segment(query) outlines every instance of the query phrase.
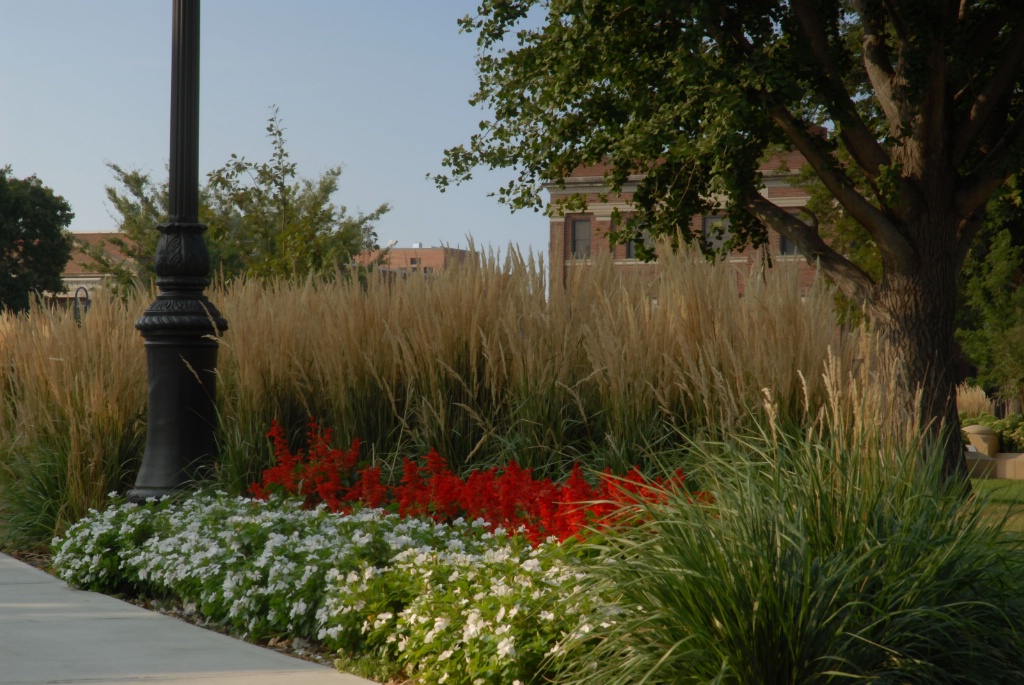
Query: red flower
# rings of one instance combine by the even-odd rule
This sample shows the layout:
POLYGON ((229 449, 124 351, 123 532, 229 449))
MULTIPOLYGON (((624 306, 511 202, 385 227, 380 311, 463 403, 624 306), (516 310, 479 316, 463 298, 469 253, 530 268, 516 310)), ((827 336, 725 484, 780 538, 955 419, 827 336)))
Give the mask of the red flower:
MULTIPOLYGON (((564 484, 556 485, 548 479, 534 480, 532 469, 523 469, 513 460, 499 473, 498 467, 470 472, 464 480, 454 474, 442 456, 431 448, 421 466, 415 459, 404 459, 401 483, 391 489, 381 482, 381 468, 368 466, 357 471, 361 441, 355 439, 347 451, 330 447, 331 431, 322 429, 312 417, 307 430, 307 451, 291 452, 283 428, 274 420, 267 436, 273 443, 275 465, 263 472, 262 482, 250 485, 253 496, 264 499, 275 492, 303 497, 306 507, 324 503, 334 512, 348 512, 353 502, 375 508, 397 503, 400 516, 430 516, 443 522, 461 516, 471 520, 481 518, 494 527, 503 526, 511 533, 521 530, 531 543, 537 545, 551 535, 562 541, 572 537, 582 538, 586 528, 616 525, 623 521, 624 507, 643 501, 662 502, 670 490, 682 488, 685 477, 679 470, 669 478, 647 479, 635 468, 619 479, 606 470, 595 487, 588 484, 579 465, 575 464, 564 484)), ((686 496, 692 502, 709 505, 711 497, 701 491, 686 496)))
POLYGON ((360 445, 359 439, 353 441, 348 452, 330 447, 331 431, 321 429, 314 418, 310 418, 307 433, 308 452, 299 451, 294 454, 289 448, 284 430, 275 420, 267 435, 272 441, 276 462, 275 466, 264 471, 262 484, 251 484, 250 489, 254 496, 263 499, 276 492, 304 497, 306 506, 314 506, 323 502, 333 511, 340 511, 344 506, 342 502, 352 480, 351 472, 358 460, 360 445))
POLYGON ((380 467, 367 467, 359 472, 359 479, 349 491, 345 497, 346 501, 357 502, 369 507, 376 508, 384 506, 387 500, 388 488, 380 482, 381 472, 380 467))

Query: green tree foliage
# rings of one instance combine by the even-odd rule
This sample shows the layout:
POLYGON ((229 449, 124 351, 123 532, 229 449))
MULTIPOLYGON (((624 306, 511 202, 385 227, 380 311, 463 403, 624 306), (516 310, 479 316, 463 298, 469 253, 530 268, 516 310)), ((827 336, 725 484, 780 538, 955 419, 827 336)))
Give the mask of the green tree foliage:
POLYGON ((964 266, 962 295, 965 305, 961 313, 958 335, 964 353, 976 368, 976 382, 1004 399, 1016 399, 1024 407, 1024 219, 1019 179, 1015 175, 990 204, 986 226, 971 249, 964 266))
MULTIPOLYGON (((94 260, 98 269, 114 277, 114 290, 128 293, 140 284, 149 284, 156 276, 153 262, 159 235, 156 226, 166 221, 168 216, 168 201, 167 183, 155 184, 148 175, 137 170, 127 170, 110 162, 108 166, 114 174, 121 189, 111 186, 106 187, 107 198, 119 218, 119 233, 105 241, 115 245, 119 252, 128 258, 124 261, 113 261, 101 248, 83 244, 79 246, 94 260)), ((201 214, 206 206, 201 200, 201 214)))
MULTIPOLYGON (((298 178, 296 164, 290 161, 283 130, 276 109, 268 121, 267 132, 274 148, 269 162, 254 162, 233 154, 226 164, 210 173, 200 192, 199 220, 209 228, 205 235, 213 271, 229 279, 240 276, 263 278, 331 275, 360 251, 378 248, 374 223, 390 209, 386 203, 368 214, 349 215, 346 208, 331 201, 338 189, 341 167, 330 168, 316 179, 298 178)), ((168 183, 155 183, 147 174, 109 164, 118 184, 107 188, 107 197, 119 217, 119 235, 110 241, 132 260, 125 264, 115 264, 95 250, 92 256, 104 270, 115 275, 122 286, 154 279, 153 260, 159 236, 156 226, 168 220, 168 183)))
POLYGON ((518 168, 518 177, 498 193, 513 208, 540 207, 543 183, 558 183, 580 165, 607 162, 609 190, 618 192, 632 175, 642 176, 634 196, 635 217, 616 238, 637 239, 641 228, 700 242, 688 228, 691 215, 709 213, 721 200, 735 236, 729 247, 763 242, 770 228, 787 237, 852 300, 863 305, 881 337, 890 366, 904 373, 908 409, 916 386, 922 390, 922 418, 944 430, 948 471, 965 466, 955 435, 958 420, 953 399, 957 277, 984 219, 989 198, 1021 164, 1024 149, 1024 3, 977 0, 683 0, 606 0, 487 0, 460 25, 477 36, 479 88, 471 102, 488 106, 494 114, 467 143, 445 152, 449 173, 435 178, 440 187, 469 178, 476 166, 518 168), (807 223, 761 196, 760 162, 779 147, 798 150, 837 205, 866 232, 879 254, 879 269, 874 275, 824 240, 820 221, 807 223))
POLYGON ((19 311, 29 308, 30 294, 44 291, 61 292, 65 290, 61 275, 70 257, 72 245, 71 235, 67 229, 74 216, 68 203, 34 176, 23 179, 12 178, 10 166, 0 168, 0 309, 19 311))

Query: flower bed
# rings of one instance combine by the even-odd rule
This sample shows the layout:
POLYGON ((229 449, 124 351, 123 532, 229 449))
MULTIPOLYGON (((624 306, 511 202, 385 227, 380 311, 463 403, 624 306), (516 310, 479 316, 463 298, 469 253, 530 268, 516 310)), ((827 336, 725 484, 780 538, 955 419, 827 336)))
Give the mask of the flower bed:
POLYGON ((188 609, 254 640, 297 636, 352 655, 371 653, 428 683, 509 683, 528 680, 546 671, 545 655, 602 608, 599 598, 580 594, 577 585, 583 571, 574 546, 545 542, 533 546, 524 537, 460 518, 446 524, 369 508, 336 515, 322 506, 305 510, 299 501, 279 498, 262 501, 212 494, 143 505, 121 503, 83 519, 54 543, 53 567, 68 584, 105 592, 178 599, 188 609), (555 611, 555 601, 568 598, 572 608, 555 611))
POLYGON ((291 452, 277 423, 270 432, 278 462, 251 489, 256 499, 238 498, 216 493, 138 505, 122 502, 85 517, 54 542, 53 567, 68 584, 105 592, 173 599, 209 620, 255 640, 303 638, 348 657, 365 655, 426 683, 510 683, 532 681, 554 673, 552 658, 567 640, 586 633, 592 623, 610 621, 608 603, 580 588, 587 561, 575 539, 627 517, 630 503, 663 499, 667 488, 682 484, 682 474, 649 482, 635 470, 621 480, 606 474, 590 486, 577 465, 563 485, 533 478, 531 471, 513 464, 457 477, 435 451, 425 456, 423 464, 407 458, 399 486, 383 486, 378 468, 358 464, 358 442, 345 451, 329 447, 330 433, 310 421, 308 451, 291 452))
MULTIPOLYGON (((267 436, 273 442, 276 465, 264 472, 262 481, 249 489, 258 500, 277 494, 301 498, 308 508, 322 504, 335 513, 348 513, 354 505, 387 507, 403 516, 428 516, 437 521, 449 521, 460 517, 522 532, 535 545, 551 537, 560 541, 580 536, 585 529, 599 529, 615 522, 624 506, 637 502, 663 499, 667 490, 681 487, 686 477, 678 470, 669 478, 646 479, 635 467, 624 478, 616 478, 606 469, 594 486, 587 482, 578 463, 574 465, 566 481, 558 486, 548 479, 535 480, 531 469, 521 469, 515 461, 504 467, 473 471, 463 479, 453 474, 444 458, 432 449, 422 461, 405 458, 401 483, 391 488, 382 484, 380 467, 359 464, 360 441, 356 439, 347 450, 330 447, 331 431, 322 429, 311 417, 307 432, 308 450, 290 450, 282 427, 275 421, 267 436)), ((695 498, 704 499, 704 493, 697 492, 695 498)))

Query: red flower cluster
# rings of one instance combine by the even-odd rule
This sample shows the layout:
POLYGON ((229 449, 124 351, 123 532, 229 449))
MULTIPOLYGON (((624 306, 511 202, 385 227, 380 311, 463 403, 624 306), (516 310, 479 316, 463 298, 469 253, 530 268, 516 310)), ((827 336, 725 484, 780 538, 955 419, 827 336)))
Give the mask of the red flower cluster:
POLYGON ((352 472, 358 461, 360 446, 359 439, 354 440, 347 451, 330 447, 332 433, 330 429, 322 430, 312 417, 307 432, 308 454, 301 450, 295 453, 290 450, 284 430, 275 419, 267 436, 272 441, 276 463, 274 467, 264 470, 262 484, 252 483, 249 489, 256 498, 265 499, 271 494, 280 493, 304 497, 305 505, 311 507, 323 502, 336 511, 351 490, 352 472))
POLYGON ((277 464, 264 472, 262 484, 253 484, 250 489, 261 500, 276 492, 304 497, 307 507, 323 503, 334 512, 348 512, 354 502, 373 507, 396 507, 401 516, 429 516, 442 521, 462 517, 472 520, 480 518, 491 524, 511 530, 521 530, 534 545, 553 535, 560 540, 580 536, 586 527, 602 527, 614 522, 628 503, 661 501, 670 489, 681 487, 685 476, 678 470, 672 478, 648 480, 635 468, 623 479, 604 472, 596 486, 589 485, 577 463, 564 483, 558 486, 548 479, 535 480, 531 469, 523 469, 513 462, 504 467, 472 471, 464 480, 453 473, 442 456, 432 449, 425 457, 423 466, 413 459, 404 459, 401 484, 390 488, 381 482, 380 468, 366 467, 356 471, 360 441, 354 440, 348 452, 329 448, 330 430, 323 431, 312 418, 307 436, 309 443, 309 453, 292 453, 276 420, 267 436, 273 441, 277 464))

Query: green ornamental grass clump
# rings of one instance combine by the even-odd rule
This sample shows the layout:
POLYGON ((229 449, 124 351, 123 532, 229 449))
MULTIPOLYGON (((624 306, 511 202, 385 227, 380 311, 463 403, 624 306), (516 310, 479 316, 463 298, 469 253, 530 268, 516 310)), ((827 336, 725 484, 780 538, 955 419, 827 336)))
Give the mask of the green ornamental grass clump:
POLYGON ((939 458, 927 458, 926 450, 906 453, 831 445, 828 440, 775 434, 738 438, 725 443, 693 445, 693 457, 703 462, 702 479, 713 495, 713 506, 694 507, 685 497, 673 496, 666 505, 644 505, 648 522, 610 534, 597 550, 605 562, 590 566, 590 591, 611 598, 619 616, 576 635, 562 659, 574 683, 729 683, 751 685, 864 682, 881 683, 1024 683, 1024 649, 1019 631, 1024 624, 1024 554, 1020 544, 983 516, 981 504, 956 487, 941 484, 939 458))

